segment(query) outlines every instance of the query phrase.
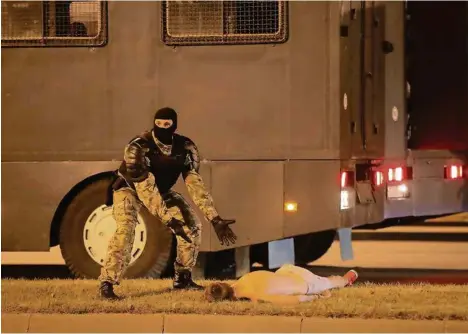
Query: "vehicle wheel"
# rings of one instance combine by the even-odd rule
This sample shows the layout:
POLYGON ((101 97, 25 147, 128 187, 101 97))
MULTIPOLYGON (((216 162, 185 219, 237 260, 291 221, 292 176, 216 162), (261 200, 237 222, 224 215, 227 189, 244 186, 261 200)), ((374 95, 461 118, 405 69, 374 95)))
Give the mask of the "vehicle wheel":
MULTIPOLYGON (((60 248, 66 264, 72 273, 77 277, 95 279, 99 277, 101 268, 106 256, 108 242, 116 228, 116 223, 112 216, 112 206, 105 206, 110 179, 103 179, 90 184, 77 195, 68 206, 62 219, 60 230, 60 248)), ((138 216, 139 223, 136 228, 131 260, 130 264, 124 276, 128 278, 150 277, 159 278, 161 274, 167 267, 170 260, 172 244, 172 233, 155 218, 145 210, 141 210, 138 216)))
POLYGON ((296 264, 300 265, 304 265, 308 263, 312 262, 318 259, 324 255, 328 250, 331 246, 335 238, 336 234, 336 230, 326 230, 304 235, 294 237, 295 259, 296 264))

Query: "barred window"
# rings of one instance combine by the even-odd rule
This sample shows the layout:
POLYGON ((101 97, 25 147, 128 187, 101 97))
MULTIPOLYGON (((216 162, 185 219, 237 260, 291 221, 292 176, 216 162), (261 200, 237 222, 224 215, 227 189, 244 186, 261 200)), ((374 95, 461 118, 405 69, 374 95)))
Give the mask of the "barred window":
POLYGON ((264 1, 194 1, 163 1, 162 6, 163 34, 163 40, 165 44, 170 45, 236 44, 277 43, 284 43, 287 39, 287 6, 285 2, 272 0, 264 1))
POLYGON ((2 39, 2 47, 66 46, 101 46, 107 43, 107 7, 105 1, 1 1, 2 14, 1 31, 2 39))

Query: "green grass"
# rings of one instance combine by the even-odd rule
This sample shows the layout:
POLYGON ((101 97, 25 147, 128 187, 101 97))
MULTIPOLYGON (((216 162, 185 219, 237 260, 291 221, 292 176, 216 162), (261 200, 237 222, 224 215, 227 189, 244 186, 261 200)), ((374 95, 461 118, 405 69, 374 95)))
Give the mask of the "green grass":
MULTIPOLYGON (((2 313, 61 313, 72 314, 95 313, 125 313, 144 314, 157 313, 251 315, 272 315, 343 317, 402 319, 437 319, 468 320, 468 285, 430 285, 426 284, 396 285, 358 284, 352 287, 332 291, 331 298, 317 300, 299 305, 281 306, 264 303, 238 302, 229 302, 209 303, 203 300, 202 292, 190 291, 170 291, 171 280, 125 280, 121 286, 116 287, 116 292, 127 297, 122 301, 104 301, 99 299, 97 295, 98 282, 91 280, 2 280, 2 313)), ((209 281, 202 281, 201 284, 206 285, 209 281)))

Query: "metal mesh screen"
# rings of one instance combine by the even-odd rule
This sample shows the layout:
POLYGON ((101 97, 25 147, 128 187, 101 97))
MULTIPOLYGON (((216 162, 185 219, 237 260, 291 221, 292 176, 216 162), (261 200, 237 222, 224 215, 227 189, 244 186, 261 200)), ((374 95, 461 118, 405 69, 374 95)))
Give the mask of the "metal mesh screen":
POLYGON ((162 2, 163 24, 163 41, 169 45, 219 44, 283 43, 287 38, 287 7, 284 1, 257 1, 166 1, 162 2))
POLYGON ((105 2, 101 1, 1 1, 2 14, 1 31, 2 39, 2 47, 47 46, 100 46, 105 44, 107 40, 107 7, 105 2))

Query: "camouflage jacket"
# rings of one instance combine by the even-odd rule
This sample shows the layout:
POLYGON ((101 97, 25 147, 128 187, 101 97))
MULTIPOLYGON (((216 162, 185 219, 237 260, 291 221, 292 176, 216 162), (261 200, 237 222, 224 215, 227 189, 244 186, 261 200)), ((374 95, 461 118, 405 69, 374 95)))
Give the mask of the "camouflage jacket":
MULTIPOLYGON (((193 141, 187 137, 175 134, 173 138, 173 144, 169 146, 161 143, 154 137, 152 132, 148 131, 132 139, 127 146, 134 145, 148 149, 146 155, 146 159, 150 174, 148 178, 140 182, 131 182, 127 180, 127 183, 133 184, 139 198, 151 213, 161 218, 162 222, 166 223, 171 219, 163 199, 164 194, 168 192, 175 184, 178 178, 182 175, 191 198, 209 221, 218 215, 211 196, 205 186, 202 178, 199 173, 200 163, 200 157, 198 149, 193 141)), ((122 163, 118 171, 120 175, 125 178, 126 172, 125 162, 122 163)))

